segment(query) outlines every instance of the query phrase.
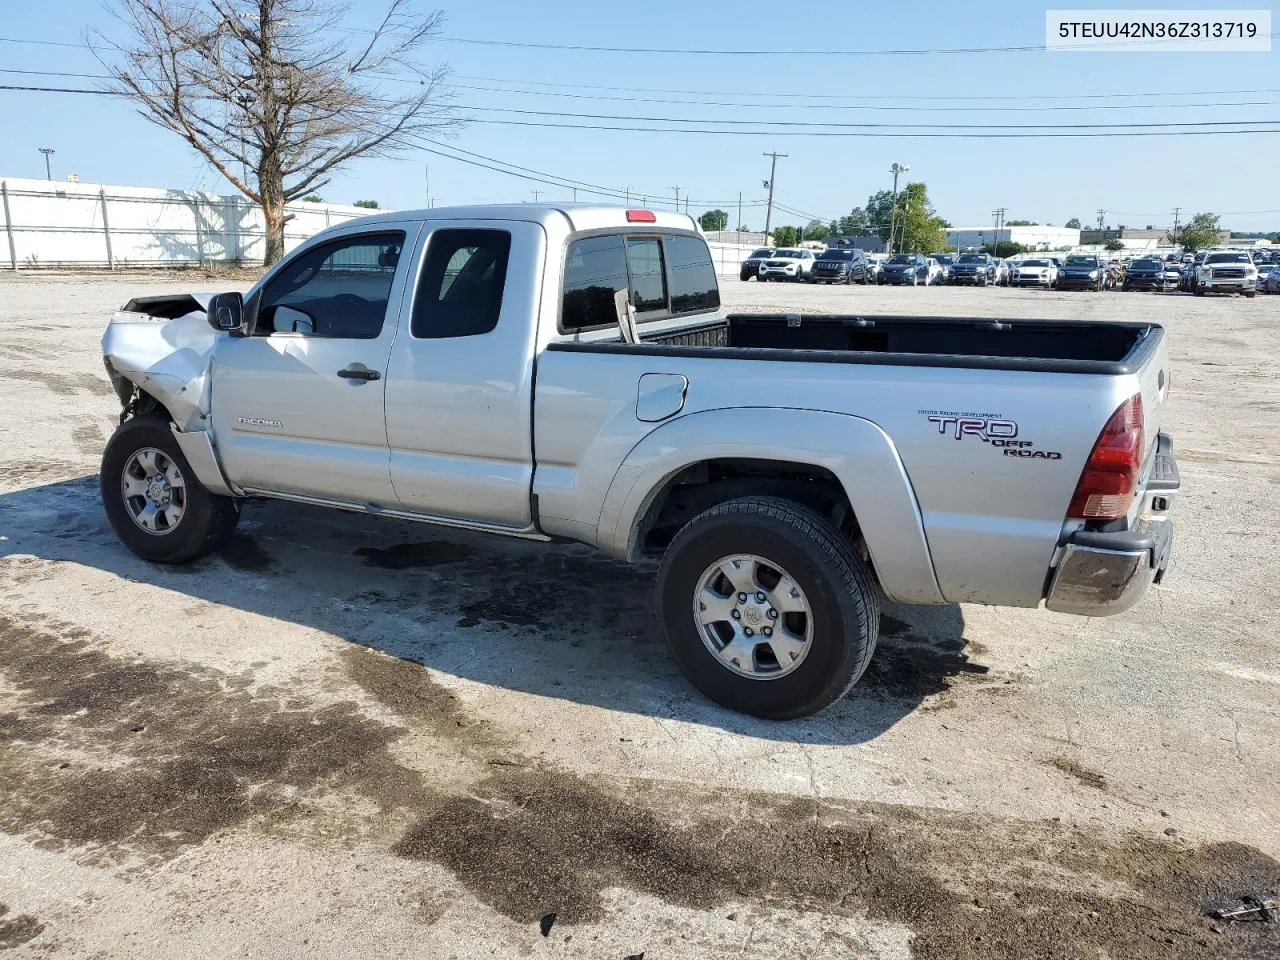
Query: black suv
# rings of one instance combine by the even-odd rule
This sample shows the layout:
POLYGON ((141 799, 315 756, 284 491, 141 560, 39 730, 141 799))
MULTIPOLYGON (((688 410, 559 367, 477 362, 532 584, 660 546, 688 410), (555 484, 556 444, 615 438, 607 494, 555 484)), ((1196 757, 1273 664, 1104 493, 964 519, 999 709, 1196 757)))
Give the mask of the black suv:
POLYGON ((995 283, 998 270, 995 259, 986 253, 965 253, 960 255, 956 263, 951 266, 947 282, 951 284, 970 284, 984 286, 995 283))
POLYGON ((810 275, 810 281, 814 283, 840 283, 849 284, 855 282, 865 284, 869 282, 873 271, 863 251, 859 249, 848 249, 832 248, 820 254, 813 266, 810 275))
POLYGON ((1144 289, 1149 290, 1163 290, 1164 284, 1164 263, 1157 257, 1144 257, 1133 261, 1127 267, 1121 289, 1125 291, 1144 289))
POLYGON ((1073 255, 1066 258, 1065 263, 1054 284, 1057 290, 1079 289, 1101 291, 1106 283, 1106 267, 1097 256, 1073 255))

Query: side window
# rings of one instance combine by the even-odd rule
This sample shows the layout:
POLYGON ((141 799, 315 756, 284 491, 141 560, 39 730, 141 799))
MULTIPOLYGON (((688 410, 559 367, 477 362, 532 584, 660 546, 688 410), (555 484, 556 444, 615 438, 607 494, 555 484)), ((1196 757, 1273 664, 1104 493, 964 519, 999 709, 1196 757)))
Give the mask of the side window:
POLYGON ((317 337, 360 339, 375 339, 381 334, 396 268, 405 238, 401 231, 349 237, 319 246, 299 256, 283 268, 264 289, 257 313, 255 334, 294 333, 317 337))
POLYGON ((567 251, 561 318, 561 330, 569 331, 617 324, 614 302, 614 293, 629 287, 625 242, 621 235, 587 237, 572 243, 567 251))
POLYGON ((412 336, 423 340, 481 335, 495 330, 499 318, 511 245, 511 233, 501 230, 440 229, 432 232, 414 301, 411 328, 412 336))
POLYGON ((627 238, 627 258, 630 274, 631 302, 637 314, 667 309, 666 280, 663 266, 661 244, 658 238, 627 238))
POLYGON ((672 312, 676 314, 718 309, 720 305, 717 280, 707 244, 696 237, 668 236, 664 241, 670 275, 672 312))

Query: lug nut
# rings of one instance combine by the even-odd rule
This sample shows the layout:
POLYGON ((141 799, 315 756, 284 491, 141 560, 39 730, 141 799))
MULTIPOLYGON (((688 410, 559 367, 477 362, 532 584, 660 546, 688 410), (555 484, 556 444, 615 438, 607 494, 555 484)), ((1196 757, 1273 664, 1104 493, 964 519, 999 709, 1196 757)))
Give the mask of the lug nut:
POLYGON ((778 612, 775 608, 770 608, 767 613, 768 617, 775 620, 778 618, 778 612))
POLYGON ((749 637, 753 636, 753 630, 750 628, 744 628, 744 632, 745 636, 749 637))
POLYGON ((766 596, 764 592, 756 592, 756 601, 762 603, 766 601, 766 596))
POLYGON ((740 611, 736 608, 731 611, 731 616, 735 619, 740 619, 741 615, 740 611))
POLYGON ((747 594, 744 592, 740 592, 738 595, 739 602, 746 602, 748 598, 747 594))
POLYGON ((763 635, 767 637, 771 637, 773 632, 771 627, 765 626, 762 631, 763 635))

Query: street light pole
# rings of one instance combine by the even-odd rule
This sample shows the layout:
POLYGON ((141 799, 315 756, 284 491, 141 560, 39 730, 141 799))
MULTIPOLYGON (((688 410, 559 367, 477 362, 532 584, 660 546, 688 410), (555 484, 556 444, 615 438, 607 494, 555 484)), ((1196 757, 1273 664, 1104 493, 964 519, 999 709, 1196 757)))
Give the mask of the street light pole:
POLYGON ((891 226, 888 243, 887 253, 892 256, 894 243, 894 234, 896 226, 896 200, 898 189, 898 176, 909 171, 909 165, 904 165, 894 162, 891 166, 890 170, 893 175, 893 181, 891 211, 891 226))
POLYGON ((52 148, 37 148, 44 156, 46 164, 46 180, 52 180, 51 169, 51 162, 50 158, 56 151, 52 148))

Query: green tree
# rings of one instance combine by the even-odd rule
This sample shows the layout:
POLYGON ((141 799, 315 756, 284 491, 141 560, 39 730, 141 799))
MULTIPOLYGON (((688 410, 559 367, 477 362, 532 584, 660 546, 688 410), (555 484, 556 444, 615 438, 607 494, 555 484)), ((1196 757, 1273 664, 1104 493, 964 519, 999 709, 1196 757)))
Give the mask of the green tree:
POLYGON ((1180 245, 1189 250, 1195 251, 1218 244, 1220 237, 1220 215, 1203 212, 1194 215, 1176 234, 1170 233, 1167 237, 1172 243, 1180 245))
POLYGON ((830 225, 819 220, 812 220, 804 227, 802 239, 815 241, 822 240, 831 235, 830 225))
POLYGON ((324 203, 323 198, 318 194, 313 193, 303 197, 303 202, 320 203, 324 203))
POLYGON ((353 205, 358 208, 371 209, 379 209, 379 203, 375 200, 356 200, 353 205))
POLYGON ((848 215, 841 217, 837 223, 839 235, 861 236, 873 233, 867 213, 862 207, 854 207, 848 215))
POLYGON ((998 258, 1005 258, 1014 256, 1021 253, 1027 252, 1029 248, 1022 244, 1012 241, 1002 240, 993 245, 989 244, 983 247, 983 251, 988 253, 998 258))
POLYGON ((1125 249, 1125 245, 1122 240, 1115 238, 1107 241, 1104 245, 1104 250, 1112 252, 1120 251, 1125 249))
POLYGON ((1073 217, 1066 221, 1064 225, 1066 228, 1081 229, 1081 223, 1079 219, 1073 217))
POLYGON ((715 209, 704 212, 698 219, 703 230, 709 232, 727 230, 729 219, 727 212, 719 209, 715 209))
POLYGON ((777 247, 793 247, 801 241, 802 229, 792 226, 782 226, 775 228, 773 235, 774 242, 777 247))
POLYGON ((899 196, 898 217, 899 242, 894 244, 894 252, 914 252, 925 253, 943 248, 946 244, 946 221, 936 215, 936 211, 928 198, 926 185, 922 182, 908 183, 899 196))
MULTIPOLYGON (((893 193, 889 190, 882 190, 870 195, 863 211, 866 222, 866 228, 869 232, 878 233, 882 240, 888 240, 893 206, 893 193)), ((902 200, 903 192, 899 196, 899 204, 902 200)))
POLYGON ((1038 222, 1022 219, 1012 220, 1006 222, 1003 226, 1030 226, 1039 225, 1038 222))

